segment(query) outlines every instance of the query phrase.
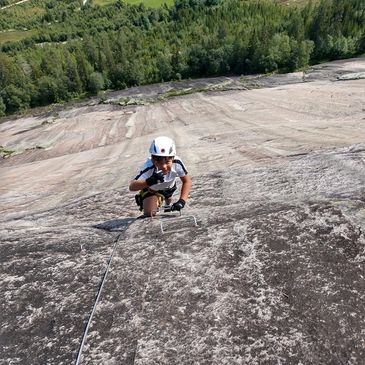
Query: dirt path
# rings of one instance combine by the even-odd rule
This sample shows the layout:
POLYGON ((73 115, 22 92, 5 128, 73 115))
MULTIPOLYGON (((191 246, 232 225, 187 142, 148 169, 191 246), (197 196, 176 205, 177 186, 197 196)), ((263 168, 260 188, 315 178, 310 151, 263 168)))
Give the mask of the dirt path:
POLYGON ((19 4, 29 1, 30 0, 23 0, 16 2, 17 3, 10 4, 6 6, 0 8, 0 10, 3 10, 19 4))

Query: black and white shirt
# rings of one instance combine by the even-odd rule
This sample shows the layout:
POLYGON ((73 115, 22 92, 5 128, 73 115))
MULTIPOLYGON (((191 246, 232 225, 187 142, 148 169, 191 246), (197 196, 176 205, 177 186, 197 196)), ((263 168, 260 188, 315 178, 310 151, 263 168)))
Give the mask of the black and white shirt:
MULTIPOLYGON (((175 181, 177 177, 182 177, 187 175, 188 173, 183 163, 179 157, 175 155, 172 166, 171 171, 164 175, 164 182, 160 183, 150 186, 151 189, 156 191, 163 190, 171 188, 175 185, 175 181)), ((135 178, 135 180, 144 180, 148 178, 152 175, 154 171, 158 171, 153 163, 151 158, 148 158, 139 173, 135 178)))

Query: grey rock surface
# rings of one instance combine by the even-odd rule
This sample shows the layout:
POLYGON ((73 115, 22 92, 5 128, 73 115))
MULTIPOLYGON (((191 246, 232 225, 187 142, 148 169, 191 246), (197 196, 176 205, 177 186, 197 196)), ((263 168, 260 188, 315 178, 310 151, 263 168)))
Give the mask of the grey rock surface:
POLYGON ((365 70, 364 58, 322 66, 332 77, 260 90, 232 90, 220 93, 193 94, 152 105, 120 107, 110 105, 82 106, 66 109, 53 118, 42 115, 2 123, 0 145, 19 151, 0 162, 0 173, 2 177, 0 231, 0 290, 0 364, 73 364, 79 354, 82 364, 363 364, 365 356, 365 286, 364 282, 365 244, 365 85, 363 79, 335 81, 337 73, 365 70), (173 135, 193 178, 191 195, 179 221, 170 213, 151 219, 141 219, 126 185, 144 159, 150 138, 163 132, 173 135), (90 323, 81 354, 80 346, 89 319, 90 323), (168 233, 161 235, 160 220, 168 233), (196 216, 198 227, 194 227, 191 215, 196 216), (98 292, 100 297, 90 321, 98 292))

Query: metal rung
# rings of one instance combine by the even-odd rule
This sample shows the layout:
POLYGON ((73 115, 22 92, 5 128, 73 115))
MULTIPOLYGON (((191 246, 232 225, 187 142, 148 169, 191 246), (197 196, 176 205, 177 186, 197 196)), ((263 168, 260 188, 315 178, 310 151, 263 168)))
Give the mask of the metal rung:
POLYGON ((167 223, 179 222, 180 223, 187 219, 187 220, 192 222, 196 228, 196 226, 198 226, 197 220, 195 216, 194 215, 182 216, 180 215, 179 217, 169 218, 164 218, 160 220, 160 225, 161 233, 163 234, 171 232, 179 231, 184 228, 185 228, 185 226, 178 229, 174 229, 170 231, 166 232, 166 226, 164 229, 164 221, 167 223))

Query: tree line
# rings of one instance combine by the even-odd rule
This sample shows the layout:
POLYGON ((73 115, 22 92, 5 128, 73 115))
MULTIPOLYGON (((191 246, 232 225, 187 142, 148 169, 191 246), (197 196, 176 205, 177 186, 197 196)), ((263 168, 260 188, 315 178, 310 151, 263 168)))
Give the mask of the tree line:
MULTIPOLYGON (((303 68, 312 63, 349 57, 365 53, 365 4, 363 0, 330 0, 310 1, 304 6, 285 6, 269 0, 176 0, 173 7, 163 6, 157 9, 128 5, 120 0, 109 6, 93 6, 92 2, 80 7, 80 1, 47 0, 45 7, 46 11, 31 19, 22 17, 5 19, 1 18, 0 27, 31 27, 39 30, 31 37, 19 42, 9 42, 1 46, 0 61, 0 116, 16 113, 25 109, 97 94, 100 90, 116 90, 132 86, 193 77, 293 71, 303 68)), ((42 0, 34 0, 40 4, 42 0)))

